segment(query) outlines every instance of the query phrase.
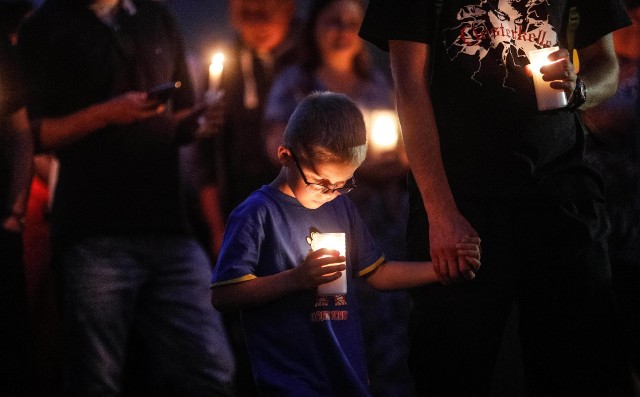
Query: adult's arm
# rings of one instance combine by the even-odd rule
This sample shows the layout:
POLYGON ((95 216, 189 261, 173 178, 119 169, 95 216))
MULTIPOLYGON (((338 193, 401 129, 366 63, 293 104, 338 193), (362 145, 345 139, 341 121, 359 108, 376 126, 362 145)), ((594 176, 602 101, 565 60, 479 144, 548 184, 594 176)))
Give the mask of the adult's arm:
POLYGON ((551 55, 550 59, 560 61, 552 65, 540 69, 546 81, 558 80, 551 83, 552 88, 563 89, 569 96, 574 92, 577 76, 584 82, 587 88, 587 100, 579 109, 584 110, 594 107, 614 94, 617 88, 619 73, 619 67, 613 44, 613 34, 608 34, 587 47, 578 50, 580 69, 578 75, 569 60, 569 54, 566 49, 562 49, 551 55))
POLYGON ((403 133, 403 137, 411 169, 418 185, 429 220, 430 228, 429 236, 430 250, 435 272, 438 276, 439 281, 446 284, 460 278, 471 269, 464 258, 458 257, 456 246, 464 237, 478 235, 474 229, 458 210, 448 183, 441 156, 439 135, 426 79, 429 57, 429 46, 423 43, 395 40, 389 40, 389 47, 392 73, 395 85, 397 106, 403 133))
POLYGON ((29 188, 31 179, 33 172, 33 144, 30 133, 29 125, 27 117, 26 108, 23 107, 18 110, 9 116, 6 131, 9 135, 7 141, 9 148, 10 158, 8 166, 10 177, 9 184, 7 187, 7 198, 8 208, 2 208, 3 211, 8 211, 7 216, 2 216, 2 227, 6 230, 16 232, 22 231, 22 220, 26 211, 29 188))
POLYGON ((46 151, 59 149, 80 140, 96 131, 106 127, 111 124, 121 125, 133 123, 155 115, 164 110, 164 106, 159 106, 154 102, 147 99, 147 94, 143 92, 130 92, 100 103, 89 106, 74 113, 60 117, 45 118, 40 121, 39 140, 40 149, 46 151))
POLYGON ((210 239, 212 257, 215 258, 219 254, 222 244, 222 239, 224 231, 225 222, 220 203, 220 194, 218 186, 212 182, 207 184, 203 184, 199 189, 199 202, 202 214, 208 228, 210 239))

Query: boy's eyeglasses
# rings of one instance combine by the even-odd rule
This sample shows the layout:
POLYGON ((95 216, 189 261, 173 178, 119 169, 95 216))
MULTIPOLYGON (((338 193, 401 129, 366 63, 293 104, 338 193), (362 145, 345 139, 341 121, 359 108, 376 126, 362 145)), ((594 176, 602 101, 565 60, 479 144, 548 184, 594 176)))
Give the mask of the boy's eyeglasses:
POLYGON ((291 155, 298 170, 307 189, 314 192, 324 194, 329 193, 333 194, 333 193, 337 192, 341 194, 346 194, 357 187, 354 176, 349 180, 345 182, 344 186, 335 188, 329 187, 333 185, 327 185, 316 183, 310 183, 305 176, 297 158, 292 149, 289 148, 291 155))

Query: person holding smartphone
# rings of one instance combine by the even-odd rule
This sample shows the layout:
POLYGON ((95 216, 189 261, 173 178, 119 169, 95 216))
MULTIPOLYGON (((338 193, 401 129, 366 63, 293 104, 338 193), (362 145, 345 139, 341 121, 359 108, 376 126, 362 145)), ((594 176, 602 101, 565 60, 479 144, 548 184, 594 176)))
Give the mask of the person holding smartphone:
POLYGON ((198 123, 180 123, 201 108, 195 106, 192 85, 188 75, 180 32, 165 7, 156 1, 76 0, 49 0, 24 24, 17 48, 28 86, 27 103, 30 116, 35 119, 64 117, 84 111, 86 119, 70 132, 34 126, 41 148, 54 151, 61 163, 51 220, 54 256, 60 272, 65 336, 65 373, 69 376, 64 396, 119 395, 128 387, 144 389, 145 394, 227 396, 233 370, 233 359, 219 316, 208 301, 211 265, 204 251, 191 234, 183 206, 178 157, 179 144, 190 138, 182 129, 198 123), (160 83, 181 81, 181 86, 166 104, 148 95, 149 90, 160 83), (130 364, 144 365, 144 377, 138 376, 125 385, 130 364), (103 117, 93 117, 97 107, 103 117))

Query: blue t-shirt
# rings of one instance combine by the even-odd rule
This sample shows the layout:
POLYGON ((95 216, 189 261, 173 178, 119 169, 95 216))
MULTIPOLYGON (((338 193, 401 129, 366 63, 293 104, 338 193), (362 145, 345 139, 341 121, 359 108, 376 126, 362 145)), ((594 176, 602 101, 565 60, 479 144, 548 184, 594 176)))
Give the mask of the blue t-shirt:
POLYGON ((255 378, 259 390, 263 395, 284 396, 369 396, 366 364, 352 277, 367 274, 376 268, 384 259, 381 251, 374 242, 350 199, 345 196, 339 196, 317 209, 307 209, 295 199, 270 186, 264 186, 233 211, 228 221, 221 252, 213 276, 213 286, 250 280, 254 278, 275 274, 299 266, 310 252, 311 232, 346 232, 347 268, 347 295, 319 297, 314 290, 301 291, 256 308, 242 310, 242 321, 255 378))

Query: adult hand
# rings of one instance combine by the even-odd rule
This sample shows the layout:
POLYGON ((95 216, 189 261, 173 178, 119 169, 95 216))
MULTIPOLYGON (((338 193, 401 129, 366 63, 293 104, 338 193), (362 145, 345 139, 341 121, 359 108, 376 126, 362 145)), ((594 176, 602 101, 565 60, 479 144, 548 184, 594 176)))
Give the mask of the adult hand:
POLYGON ((126 125, 152 117, 164 112, 165 106, 147 98, 147 93, 131 91, 104 102, 99 105, 106 124, 126 125))
POLYGON ((345 256, 340 256, 338 251, 323 248, 312 252, 307 256, 302 264, 293 270, 297 285, 302 289, 310 289, 315 288, 319 285, 338 279, 341 275, 341 271, 346 269, 345 256))
POLYGON ((224 123, 224 109, 225 105, 223 92, 216 92, 214 96, 210 95, 205 98, 205 102, 198 110, 199 114, 198 121, 199 126, 197 130, 196 137, 203 138, 211 137, 219 133, 224 123))
POLYGON ((541 67, 540 70, 543 80, 551 82, 550 85, 552 89, 564 90, 569 98, 573 93, 575 88, 577 76, 575 72, 574 66, 570 60, 570 55, 567 49, 562 48, 557 51, 550 54, 547 58, 554 63, 552 63, 541 67))
POLYGON ((464 279, 470 277, 469 271, 475 272, 474 264, 471 263, 463 256, 458 255, 458 251, 457 244, 469 237, 478 237, 477 233, 470 224, 459 212, 455 212, 442 217, 430 217, 430 251, 435 273, 442 284, 447 285, 464 279))

